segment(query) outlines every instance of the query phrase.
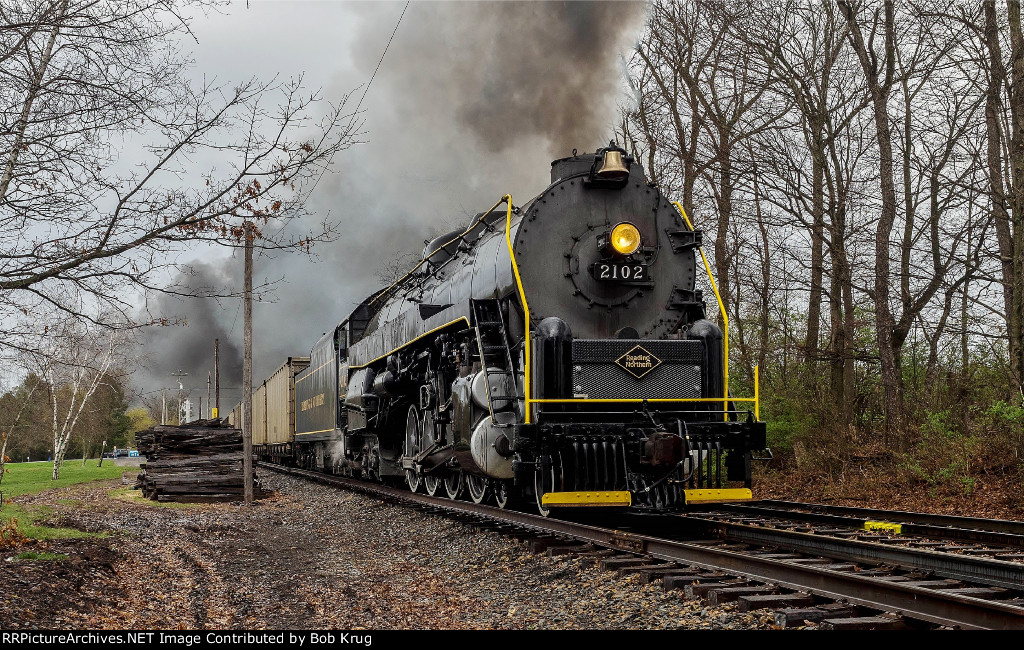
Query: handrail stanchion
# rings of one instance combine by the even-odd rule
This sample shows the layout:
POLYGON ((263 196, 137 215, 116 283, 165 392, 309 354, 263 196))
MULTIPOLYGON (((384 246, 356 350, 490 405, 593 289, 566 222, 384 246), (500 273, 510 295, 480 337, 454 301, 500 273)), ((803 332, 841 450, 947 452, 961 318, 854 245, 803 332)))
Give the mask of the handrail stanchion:
POLYGON ((759 414, 759 366, 755 364, 754 369, 754 411, 755 421, 760 421, 759 414))
MULTIPOLYGON (((729 328, 728 317, 725 307, 702 246, 698 248, 708 277, 719 307, 723 322, 723 337, 724 359, 723 363, 724 389, 723 401, 724 405, 724 420, 728 422, 729 384, 729 328)), ((695 230, 682 205, 678 202, 674 202, 686 224, 690 228, 691 232, 695 230)))

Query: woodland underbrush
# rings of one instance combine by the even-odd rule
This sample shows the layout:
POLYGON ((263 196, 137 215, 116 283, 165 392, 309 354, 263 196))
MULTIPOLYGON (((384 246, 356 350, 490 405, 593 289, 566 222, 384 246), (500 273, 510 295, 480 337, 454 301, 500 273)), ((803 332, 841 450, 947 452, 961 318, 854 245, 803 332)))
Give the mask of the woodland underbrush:
POLYGON ((789 391, 768 396, 762 403, 761 416, 768 424, 768 437, 774 460, 756 465, 757 497, 842 502, 879 507, 951 512, 1024 519, 1024 404, 1020 398, 1006 399, 987 378, 976 376, 970 384, 950 378, 934 384, 908 387, 904 418, 897 429, 887 431, 874 391, 860 393, 842 409, 811 381, 789 391))

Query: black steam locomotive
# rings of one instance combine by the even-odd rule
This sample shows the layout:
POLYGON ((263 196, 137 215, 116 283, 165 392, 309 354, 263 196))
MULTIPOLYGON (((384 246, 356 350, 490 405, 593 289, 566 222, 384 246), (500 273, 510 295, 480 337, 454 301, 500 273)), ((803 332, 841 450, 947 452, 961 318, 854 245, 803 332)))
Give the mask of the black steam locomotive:
MULTIPOLYGON (((312 347, 308 367, 294 375, 294 433, 276 455, 310 469, 407 484, 410 489, 457 498, 465 492, 477 503, 492 498, 501 508, 518 499, 532 499, 543 515, 558 507, 626 506, 638 509, 670 509, 697 502, 750 499, 752 453, 765 447, 765 425, 756 418, 756 400, 729 397, 723 331, 706 318, 704 296, 695 286, 702 233, 647 180, 641 166, 614 144, 593 154, 577 154, 552 162, 550 186, 520 209, 507 196, 462 229, 438 237, 426 244, 421 262, 399 281, 369 297, 312 347)), ((267 444, 256 449, 267 457, 267 444)))

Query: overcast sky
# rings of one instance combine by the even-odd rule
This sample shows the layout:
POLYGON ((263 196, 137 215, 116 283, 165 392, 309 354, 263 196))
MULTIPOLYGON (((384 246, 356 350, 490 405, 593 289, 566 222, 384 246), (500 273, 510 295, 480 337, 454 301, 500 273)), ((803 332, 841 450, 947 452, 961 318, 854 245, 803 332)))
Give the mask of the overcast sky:
MULTIPOLYGON (((340 322, 360 300, 379 287, 376 273, 384 260, 419 248, 429 236, 462 224, 509 192, 519 206, 547 186, 550 160, 579 151, 592 151, 610 139, 618 102, 624 102, 620 58, 635 42, 643 21, 642 3, 493 2, 411 2, 363 104, 364 142, 341 153, 310 199, 312 211, 340 223, 342 237, 314 249, 319 261, 295 253, 256 259, 255 280, 279 281, 272 301, 254 306, 254 383, 258 383, 290 356, 305 356, 320 334, 340 322)), ((305 84, 335 101, 355 90, 349 105, 354 108, 405 7, 405 2, 252 1, 232 4, 224 14, 197 17, 192 26, 199 43, 188 44, 196 63, 192 75, 224 82, 303 75, 305 84)), ((166 315, 185 317, 189 325, 154 329, 146 337, 144 368, 134 378, 143 393, 174 385, 169 373, 184 369, 194 397, 205 393, 207 372, 212 369, 213 337, 222 338, 222 410, 230 409, 239 399, 242 320, 239 301, 178 300, 150 295, 149 304, 166 315)), ((203 279, 222 285, 241 285, 241 255, 228 259, 223 251, 196 251, 203 279)))

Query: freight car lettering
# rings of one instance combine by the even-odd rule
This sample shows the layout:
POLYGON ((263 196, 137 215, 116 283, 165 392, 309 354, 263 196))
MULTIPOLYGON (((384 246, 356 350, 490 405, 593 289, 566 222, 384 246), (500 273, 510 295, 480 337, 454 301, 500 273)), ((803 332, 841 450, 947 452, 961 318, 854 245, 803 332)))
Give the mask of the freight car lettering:
POLYGON ((323 392, 313 397, 303 400, 301 404, 301 409, 303 412, 323 405, 325 401, 325 396, 323 392))

